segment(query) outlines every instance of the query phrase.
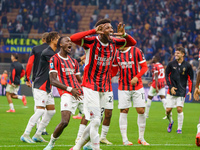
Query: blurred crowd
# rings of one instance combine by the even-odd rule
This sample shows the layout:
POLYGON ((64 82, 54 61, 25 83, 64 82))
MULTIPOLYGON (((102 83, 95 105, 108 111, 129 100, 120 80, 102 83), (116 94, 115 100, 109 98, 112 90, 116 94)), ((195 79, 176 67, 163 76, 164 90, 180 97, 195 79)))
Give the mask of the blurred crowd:
MULTIPOLYGON (((200 1, 196 0, 123 0, 32 0, 28 1, 22 0, 2 0, 0 8, 0 15, 4 16, 1 18, 2 28, 8 28, 10 33, 23 33, 25 37, 30 31, 31 28, 38 29, 38 33, 48 32, 55 30, 61 33, 74 33, 78 31, 78 23, 81 19, 81 15, 79 11, 74 11, 71 6, 72 4, 77 5, 96 5, 99 7, 94 12, 93 18, 91 15, 90 28, 94 28, 95 21, 102 17, 109 18, 108 13, 104 16, 99 16, 100 9, 121 9, 124 23, 126 23, 125 30, 137 40, 137 47, 143 50, 144 53, 147 60, 150 60, 154 54, 159 53, 163 64, 165 67, 167 63, 174 58, 174 51, 177 46, 184 46, 186 53, 186 60, 191 62, 195 71, 198 65, 198 52, 200 49, 200 1), (7 20, 6 13, 11 11, 14 8, 19 8, 19 13, 15 21, 7 20), (53 30, 49 25, 49 22, 53 20, 55 21, 53 30), (63 8, 63 1, 66 1, 67 7, 63 8)), ((119 22, 118 17, 114 20, 112 20, 112 24, 115 30, 119 22)), ((83 50, 77 47, 74 55, 82 55, 83 50)))

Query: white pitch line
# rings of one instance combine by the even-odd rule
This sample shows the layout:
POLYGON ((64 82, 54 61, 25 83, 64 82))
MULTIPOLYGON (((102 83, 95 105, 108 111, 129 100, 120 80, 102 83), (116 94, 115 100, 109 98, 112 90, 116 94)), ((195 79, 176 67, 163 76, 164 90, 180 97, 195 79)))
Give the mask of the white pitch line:
MULTIPOLYGON (((0 145, 0 147, 44 147, 47 145, 37 145, 32 144, 28 145, 0 145)), ((195 146, 195 144, 150 144, 150 146, 195 146)), ((101 145, 99 146, 103 146, 118 147, 124 147, 122 146, 128 147, 124 145, 101 145)), ((56 145, 54 146, 61 147, 70 147, 75 145, 56 145)), ((136 146, 134 147, 139 146, 143 146, 138 144, 134 144, 131 146, 136 146)))

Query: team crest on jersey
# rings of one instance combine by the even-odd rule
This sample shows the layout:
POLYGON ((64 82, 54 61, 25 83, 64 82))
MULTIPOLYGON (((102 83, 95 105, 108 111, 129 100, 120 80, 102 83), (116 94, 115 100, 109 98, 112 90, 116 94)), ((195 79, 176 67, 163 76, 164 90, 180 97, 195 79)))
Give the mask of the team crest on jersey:
POLYGON ((94 113, 91 111, 90 112, 90 118, 93 118, 94 117, 94 113))
POLYGON ((53 68, 54 67, 53 63, 50 63, 50 68, 53 68))
POLYGON ((184 75, 186 70, 185 66, 183 69, 182 75, 184 75))

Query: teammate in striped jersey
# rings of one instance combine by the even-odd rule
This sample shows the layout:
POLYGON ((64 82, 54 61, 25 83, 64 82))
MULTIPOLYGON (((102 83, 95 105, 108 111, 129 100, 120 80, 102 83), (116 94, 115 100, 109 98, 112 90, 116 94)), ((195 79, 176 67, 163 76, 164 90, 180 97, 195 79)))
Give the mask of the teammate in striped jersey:
POLYGON ((163 65, 160 63, 159 62, 160 58, 158 54, 157 53, 154 57, 153 55, 152 62, 153 63, 152 76, 153 80, 151 84, 150 89, 148 93, 148 95, 146 107, 145 114, 148 119, 149 113, 149 111, 151 106, 152 98, 157 95, 159 95, 163 104, 164 109, 166 109, 166 105, 165 92, 165 73, 163 65))
POLYGON ((72 44, 71 41, 69 37, 61 37, 58 42, 58 47, 60 50, 60 52, 56 54, 51 58, 50 63, 50 81, 52 85, 58 88, 58 91, 61 97, 61 122, 59 123, 51 136, 51 139, 49 143, 44 150, 51 150, 54 146, 55 142, 61 134, 63 132, 64 128, 68 125, 71 115, 72 114, 74 114, 78 106, 80 100, 81 101, 82 100, 81 96, 83 93, 80 83, 81 83, 81 79, 80 75, 78 62, 74 59, 68 55, 71 51, 72 44))
MULTIPOLYGON (((197 76, 195 88, 194 95, 193 96, 196 101, 200 100, 199 99, 200 91, 200 50, 199 53, 199 60, 198 58, 199 62, 199 66, 197 72, 197 76)), ((199 119, 199 124, 197 126, 197 130, 196 141, 196 145, 199 146, 200 146, 200 116, 199 119)))
POLYGON ((125 145, 133 145, 133 143, 128 141, 127 134, 127 117, 129 109, 132 106, 131 101, 133 101, 133 107, 135 107, 138 114, 138 121, 137 119, 139 130, 139 136, 138 143, 144 145, 148 145, 150 144, 145 141, 144 136, 145 129, 146 123, 146 118, 144 113, 145 111, 145 95, 143 87, 142 78, 141 78, 144 73, 148 70, 147 64, 143 53, 139 48, 133 46, 131 47, 126 47, 122 49, 125 51, 117 51, 117 52, 114 63, 116 65, 118 65, 119 71, 119 79, 118 96, 119 100, 118 101, 118 107, 120 110, 120 116, 119 121, 120 129, 122 136, 124 146, 125 145))
POLYGON ((122 28, 120 32, 114 34, 115 35, 123 36, 123 39, 114 38, 113 36, 113 32, 113 28, 109 19, 102 19, 95 24, 96 28, 88 31, 77 33, 71 36, 71 41, 78 45, 83 46, 86 52, 86 57, 84 73, 82 87, 83 85, 84 99, 84 112, 87 120, 91 121, 89 125, 85 129, 82 137, 72 149, 80 149, 88 139, 90 135, 90 137, 93 149, 98 150, 100 149, 99 142, 99 138, 98 131, 101 120, 101 116, 104 111, 106 100, 110 98, 108 94, 111 89, 111 68, 114 56, 115 56, 116 50, 118 48, 126 46, 131 46, 136 44, 136 41, 129 35, 125 33, 124 26, 122 27, 122 23, 119 24, 118 28, 122 28), (99 34, 98 36, 94 36, 88 37, 88 35, 99 34))

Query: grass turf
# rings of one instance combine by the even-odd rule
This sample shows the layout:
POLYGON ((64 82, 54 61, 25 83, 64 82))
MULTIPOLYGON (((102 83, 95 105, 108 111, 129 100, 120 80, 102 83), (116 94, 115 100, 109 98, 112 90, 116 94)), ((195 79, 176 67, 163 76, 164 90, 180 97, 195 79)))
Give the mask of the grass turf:
MULTIPOLYGON (((174 125, 171 133, 167 133, 168 120, 163 120, 165 113, 161 102, 153 102, 150 111, 149 117, 146 122, 146 126, 145 137, 146 141, 152 145, 150 146, 144 146, 137 144, 138 134, 137 118, 137 114, 134 108, 130 108, 128 116, 128 137, 129 141, 133 142, 133 146, 123 146, 119 126, 119 111, 117 108, 117 101, 114 101, 114 107, 113 114, 109 131, 107 137, 108 140, 114 144, 109 146, 101 144, 101 149, 106 150, 122 150, 137 149, 141 150, 146 149, 151 149, 155 150, 164 149, 179 149, 183 150, 194 149, 200 149, 200 147, 195 146, 195 138, 197 130, 197 126, 200 113, 200 104, 194 103, 185 103, 184 112, 183 134, 176 134, 177 124, 177 113, 174 108, 173 113, 174 125)), ((41 143, 31 144, 25 143, 20 141, 20 137, 23 133, 25 129, 29 119, 34 112, 33 108, 34 102, 32 97, 27 97, 27 107, 24 107, 21 100, 13 100, 16 112, 14 113, 5 113, 9 108, 6 97, 0 95, 0 149, 8 150, 13 149, 22 150, 34 150, 43 149, 48 143, 41 143)), ((80 120, 74 119, 72 117, 68 126, 64 131, 55 145, 54 150, 64 150, 71 148, 74 144, 78 130, 79 126, 80 120)), ((51 134, 59 122, 61 117, 60 112, 60 98, 55 98, 56 108, 57 112, 56 113, 47 127, 48 134, 51 134)), ((44 138, 49 141, 50 139, 50 135, 45 135, 44 138)), ((35 126, 31 133, 31 138, 35 132, 35 126)))

